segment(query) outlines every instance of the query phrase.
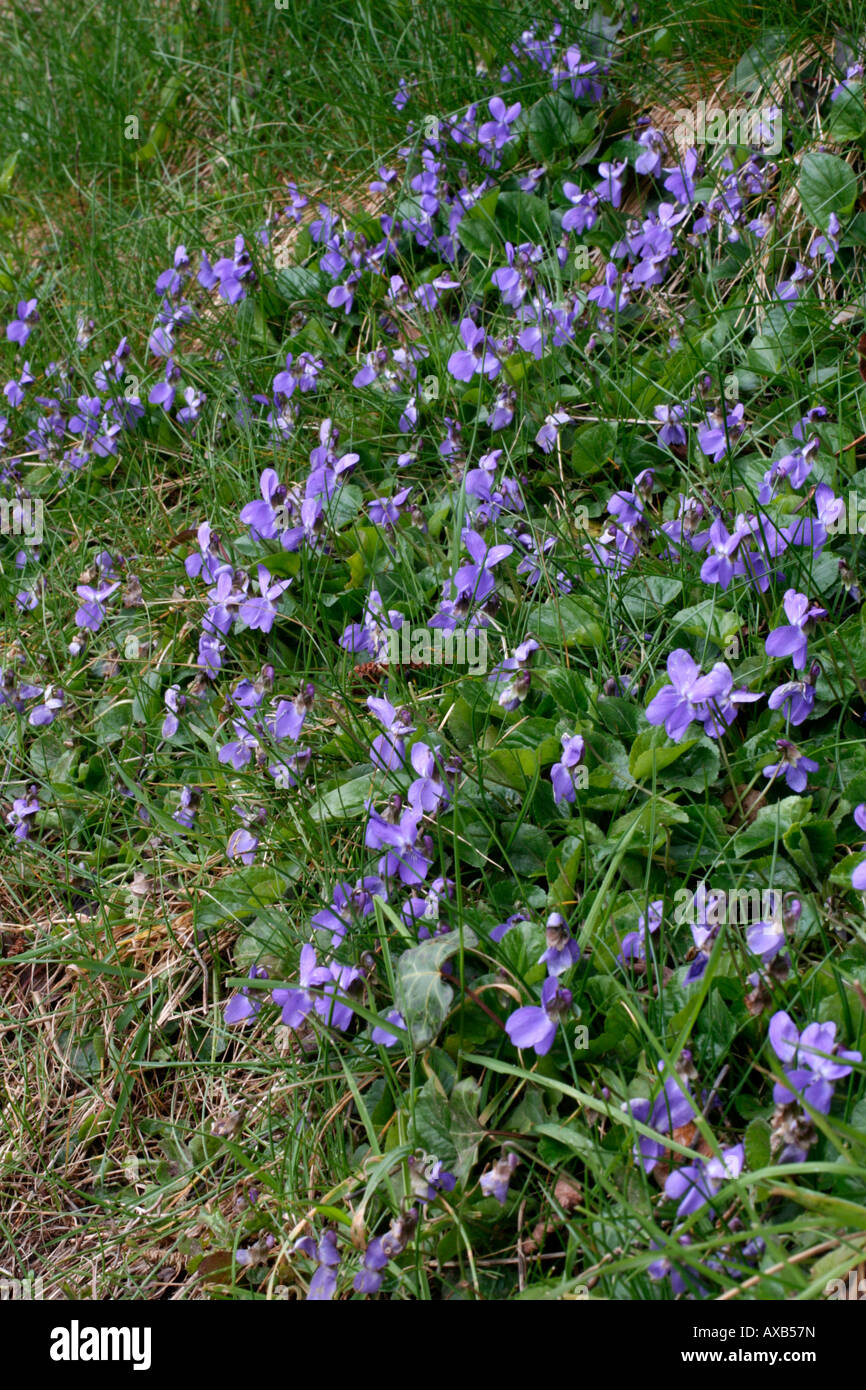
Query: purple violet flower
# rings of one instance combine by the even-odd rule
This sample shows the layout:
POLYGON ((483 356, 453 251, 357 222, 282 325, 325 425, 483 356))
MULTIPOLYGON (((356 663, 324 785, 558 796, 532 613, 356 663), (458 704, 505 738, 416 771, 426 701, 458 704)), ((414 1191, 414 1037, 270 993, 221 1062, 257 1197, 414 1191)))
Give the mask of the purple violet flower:
POLYGON ((827 617, 827 611, 815 603, 811 605, 806 596, 791 588, 786 591, 783 602, 785 613, 789 621, 788 625, 781 625, 773 629, 766 639, 765 648, 768 655, 775 658, 790 656, 796 669, 801 670, 805 668, 807 660, 807 637, 815 622, 827 617))
POLYGON ((559 987, 556 975, 548 975, 541 992, 541 1006, 532 1005, 519 1008, 510 1015, 506 1022, 506 1030, 513 1045, 521 1049, 532 1047, 539 1057, 549 1052, 554 1040, 559 1021, 570 1010, 572 1003, 572 993, 567 989, 559 987))
POLYGON ((819 771, 819 763, 803 754, 795 744, 785 739, 779 739, 775 742, 782 755, 778 763, 765 766, 762 770, 764 776, 772 780, 783 774, 790 790, 799 795, 807 789, 807 773, 819 771))

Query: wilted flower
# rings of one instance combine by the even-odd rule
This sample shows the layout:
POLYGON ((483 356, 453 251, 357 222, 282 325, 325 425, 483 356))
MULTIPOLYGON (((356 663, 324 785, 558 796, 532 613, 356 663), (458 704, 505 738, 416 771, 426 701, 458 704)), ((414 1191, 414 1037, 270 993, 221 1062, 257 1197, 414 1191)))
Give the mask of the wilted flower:
POLYGON ((519 1155, 510 1151, 503 1151, 502 1155, 493 1166, 482 1174, 480 1180, 481 1191, 485 1197, 492 1196, 504 1207, 506 1201, 510 1180, 520 1161, 519 1155))

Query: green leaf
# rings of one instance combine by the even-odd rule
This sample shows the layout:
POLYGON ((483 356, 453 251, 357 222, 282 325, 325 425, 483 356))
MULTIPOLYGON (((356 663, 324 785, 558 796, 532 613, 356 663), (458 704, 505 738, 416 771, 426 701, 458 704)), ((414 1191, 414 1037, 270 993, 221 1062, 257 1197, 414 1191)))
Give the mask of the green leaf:
POLYGON ((300 573, 301 561, 300 554, 296 552, 279 551, 260 554, 251 560, 251 566, 261 566, 266 569, 271 576, 282 577, 295 577, 300 573))
POLYGON ((325 516, 328 522, 334 529, 339 530, 356 516, 363 503, 364 497, 362 489, 355 484, 344 483, 335 492, 325 508, 325 516))
POLYGON ((772 805, 762 807, 751 824, 746 825, 738 832, 734 844, 736 858, 776 842, 777 836, 780 844, 795 829, 807 823, 811 818, 811 798, 793 794, 772 805))
POLYGON ((746 1128, 744 1136, 744 1143, 747 1167, 754 1171, 767 1167, 771 1165, 771 1150, 770 1146, 771 1132, 769 1124, 765 1119, 757 1117, 752 1119, 746 1128))
POLYGON ((710 786, 717 780, 721 762, 718 741, 702 736, 678 764, 673 779, 678 789, 703 791, 705 787, 710 786))
POLYGON ((595 112, 591 113, 593 119, 582 119, 577 109, 563 94, 558 92, 547 94, 532 107, 527 124, 529 149, 533 159, 544 164, 550 164, 556 155, 574 146, 583 147, 591 138, 597 119, 595 112))
POLYGON ((685 740, 677 744, 671 744, 662 728, 649 728, 640 733, 634 741, 629 756, 629 770, 635 781, 651 780, 653 775, 657 776, 664 769, 675 762, 697 743, 697 738, 685 740))
POLYGON ((309 814, 313 820, 321 823, 337 819, 352 820, 360 816, 364 809, 365 803, 374 793, 374 775, 370 773, 350 780, 320 796, 312 803, 309 814))
POLYGON ((448 1098, 437 1078, 430 1076, 415 1098, 413 1113, 414 1144, 423 1149, 432 1157, 439 1158, 447 1168, 456 1163, 456 1150, 451 1133, 451 1118, 448 1098))
POLYGON ((464 249, 486 260, 491 250, 501 248, 502 240, 501 236, 494 225, 464 217, 457 229, 457 237, 464 249))
POLYGON ((573 470, 582 477, 605 468, 609 463, 617 441, 617 423, 613 421, 601 421, 582 426, 575 433, 572 445, 571 462, 573 470))
POLYGON ((536 633, 542 641, 599 648, 604 645, 604 634, 595 612, 587 600, 578 599, 571 594, 556 600, 551 600, 541 605, 537 611, 536 622, 536 633))
POLYGON ((501 824, 502 840, 508 865, 514 873, 531 877, 539 877, 545 872, 547 860, 552 848, 552 843, 546 832, 535 826, 513 820, 504 820, 501 824))
MULTIPOLYGON (((461 936, 456 930, 445 935, 433 938, 407 951, 400 957, 395 984, 395 1002, 406 1023, 413 1047, 418 1050, 427 1046, 435 1039, 447 1016, 453 997, 453 988, 441 976, 442 966, 461 949, 461 936)), ((468 928, 464 928, 462 935, 464 947, 477 945, 477 938, 468 928)))
POLYGON ((7 195, 10 191, 16 167, 21 152, 20 149, 15 151, 5 159, 0 167, 0 196, 7 195))
POLYGON ((430 1076, 416 1099, 413 1116, 415 1142, 432 1157, 439 1158, 464 1184, 476 1160, 479 1147, 485 1133, 478 1120, 478 1110, 482 1091, 475 1080, 468 1078, 457 1083, 451 1091, 450 1096, 446 1096, 436 1078, 430 1076))
POLYGON ((292 936, 287 917, 274 913, 268 916, 257 916, 239 935, 233 949, 233 957, 238 973, 246 973, 253 964, 265 965, 272 977, 277 977, 281 964, 292 941, 292 936))
POLYGON ((829 876, 830 882, 846 888, 852 888, 851 878, 854 870, 865 862, 862 852, 857 852, 846 856, 834 867, 829 876))
POLYGON ((516 244, 525 241, 542 242, 550 229, 550 213, 547 201, 532 194, 520 192, 505 192, 500 194, 496 205, 495 220, 506 239, 516 244))
POLYGON ((781 371, 783 364, 783 356, 777 339, 768 337, 757 332, 752 339, 746 353, 746 362, 748 367, 757 374, 764 376, 772 376, 777 374, 781 371))
POLYGON ((491 248, 500 249, 502 242, 502 238, 493 218, 499 196, 499 190, 495 189, 474 204, 458 225, 457 232, 458 239, 465 249, 487 260, 491 248))
POLYGON ((275 287, 280 297, 290 308, 319 296, 322 291, 324 282, 321 273, 309 267, 295 266, 278 270, 274 277, 275 287))
POLYGON ((549 884, 548 905, 551 909, 559 908, 564 904, 574 904, 577 876, 583 856, 583 840, 570 835, 549 857, 546 869, 549 884))
POLYGON ((527 791, 542 764, 554 762, 561 749, 561 742, 554 737, 545 739, 535 748, 513 748, 499 747, 486 754, 483 766, 485 780, 505 785, 519 791, 527 791))
POLYGON ((719 607, 714 599, 709 599, 684 609, 675 615, 675 625, 672 638, 682 631, 699 638, 707 638, 723 651, 740 631, 741 622, 737 615, 719 607))
POLYGON ((554 732, 554 721, 536 718, 525 718, 515 727, 507 731, 503 740, 485 756, 483 767, 485 779, 512 787, 517 790, 526 791, 541 766, 555 762, 561 751, 561 742, 554 732))
POLYGON ((866 132, 866 112, 862 84, 858 82, 851 82, 841 88, 831 106, 827 129, 836 141, 859 140, 866 132))
POLYGON ((834 212, 840 217, 848 216, 852 211, 858 194, 858 183, 856 175, 848 163, 838 156, 824 152, 809 152, 803 158, 800 170, 799 187, 800 197, 804 212, 810 221, 826 232, 830 216, 834 212))
POLYGON ((282 873, 266 865, 245 866, 223 877, 209 890, 197 889, 195 904, 195 924, 197 929, 218 924, 226 920, 247 917, 281 900, 290 882, 300 876, 302 867, 299 861, 286 861, 286 856, 281 856, 282 873))
POLYGON ((81 756, 81 748, 77 747, 66 749, 59 738, 50 734, 44 734, 31 747, 29 755, 30 764, 39 778, 50 784, 53 791, 64 793, 73 792, 75 788, 72 776, 81 756))
POLYGON ((685 811, 656 797, 644 803, 637 811, 628 812, 613 822, 608 832, 608 839, 614 841, 625 834, 633 835, 632 849, 645 849, 650 847, 650 839, 652 835, 652 847, 657 848, 664 843, 666 836, 666 829, 673 825, 688 823, 689 817, 685 811))
POLYGON ((681 597, 683 586, 680 580, 661 575, 650 575, 624 583, 621 591, 625 608, 631 617, 644 624, 649 618, 657 618, 661 616, 661 610, 681 597))

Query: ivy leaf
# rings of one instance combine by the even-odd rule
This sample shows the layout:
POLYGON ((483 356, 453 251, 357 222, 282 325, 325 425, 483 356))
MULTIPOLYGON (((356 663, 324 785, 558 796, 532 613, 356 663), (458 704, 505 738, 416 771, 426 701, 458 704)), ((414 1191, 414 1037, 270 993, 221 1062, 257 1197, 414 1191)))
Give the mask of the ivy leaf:
MULTIPOLYGON (((435 1039, 447 1016, 453 997, 453 989, 442 976, 441 971, 445 963, 461 949, 461 936, 454 931, 442 936, 436 937, 408 950, 400 957, 395 985, 395 1003, 405 1021, 413 1047, 418 1050, 427 1046, 435 1039)), ((478 940, 469 928, 463 928, 462 939, 464 947, 476 946, 478 940)))
POLYGON ((413 1117, 415 1142, 431 1156, 440 1159, 464 1184, 476 1160, 479 1147, 485 1132, 478 1120, 478 1111, 481 1095, 480 1085, 470 1077, 458 1082, 447 1097, 435 1077, 430 1077, 421 1090, 416 1100, 413 1117))

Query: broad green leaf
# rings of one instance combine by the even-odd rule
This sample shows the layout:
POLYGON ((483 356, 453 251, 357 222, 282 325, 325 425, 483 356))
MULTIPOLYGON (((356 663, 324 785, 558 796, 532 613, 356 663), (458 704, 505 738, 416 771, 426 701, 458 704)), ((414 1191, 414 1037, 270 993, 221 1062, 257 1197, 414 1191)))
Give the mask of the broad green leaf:
POLYGON ((794 828, 802 826, 811 820, 811 798, 798 795, 792 795, 759 810, 753 822, 745 826, 738 832, 733 848, 737 858, 776 842, 777 836, 780 846, 785 836, 794 828))
POLYGON ((221 878, 209 889, 202 888, 197 891, 195 901, 195 921, 197 929, 216 925, 227 920, 247 917, 281 900, 290 882, 298 878, 303 870, 299 861, 287 861, 287 856, 281 856, 281 873, 266 865, 245 866, 221 878))
POLYGON ((651 780, 655 771, 656 778, 666 767, 675 762, 697 743, 697 738, 688 739, 676 744, 671 744, 662 728, 649 728, 640 733, 634 741, 629 756, 629 770, 635 781, 651 780))
POLYGON ((370 773, 350 780, 320 796, 312 804, 309 812, 312 819, 321 823, 331 820, 340 819, 349 820, 356 819, 364 810, 365 802, 374 795, 374 775, 370 773))
POLYGON ((582 477, 604 469, 609 466, 617 438, 617 423, 613 421, 600 421, 596 423, 583 425, 575 433, 572 445, 571 462, 573 470, 582 477))
POLYGON ((506 239, 516 244, 526 241, 543 242, 550 228, 550 212, 546 200, 530 193, 518 192, 504 192, 499 195, 495 211, 495 220, 506 239))
POLYGON ((604 634, 593 607, 587 602, 569 594, 557 600, 550 600, 539 607, 535 620, 536 632, 542 641, 592 647, 597 649, 603 646, 604 634))
POLYGON ((866 106, 864 102, 863 84, 856 82, 850 82, 839 90, 830 108, 828 129, 835 141, 860 140, 866 133, 866 106))
POLYGON ((534 105, 529 113, 527 124, 529 149, 533 159, 545 164, 552 162, 555 156, 574 147, 581 148, 590 141, 597 119, 594 113, 590 113, 594 119, 582 119, 577 109, 561 92, 547 94, 534 105))
POLYGON ((671 636, 673 640, 682 631, 699 638, 707 638, 722 650, 730 644, 733 638, 740 633, 741 621, 737 615, 721 608, 714 600, 710 599, 684 609, 674 615, 674 624, 671 636))
POLYGON ((21 152, 20 149, 7 156, 0 167, 0 197, 9 193, 17 164, 21 152))
POLYGON ((321 273, 309 267, 293 266, 275 272, 274 280, 277 291, 281 299, 290 307, 317 297, 322 291, 324 283, 321 273))
POLYGON ((851 166, 837 155, 819 151, 807 153, 803 158, 800 169, 799 186, 800 197, 804 212, 811 222, 823 231, 827 230, 830 215, 835 212, 841 219, 852 212, 858 193, 858 180, 851 166))

